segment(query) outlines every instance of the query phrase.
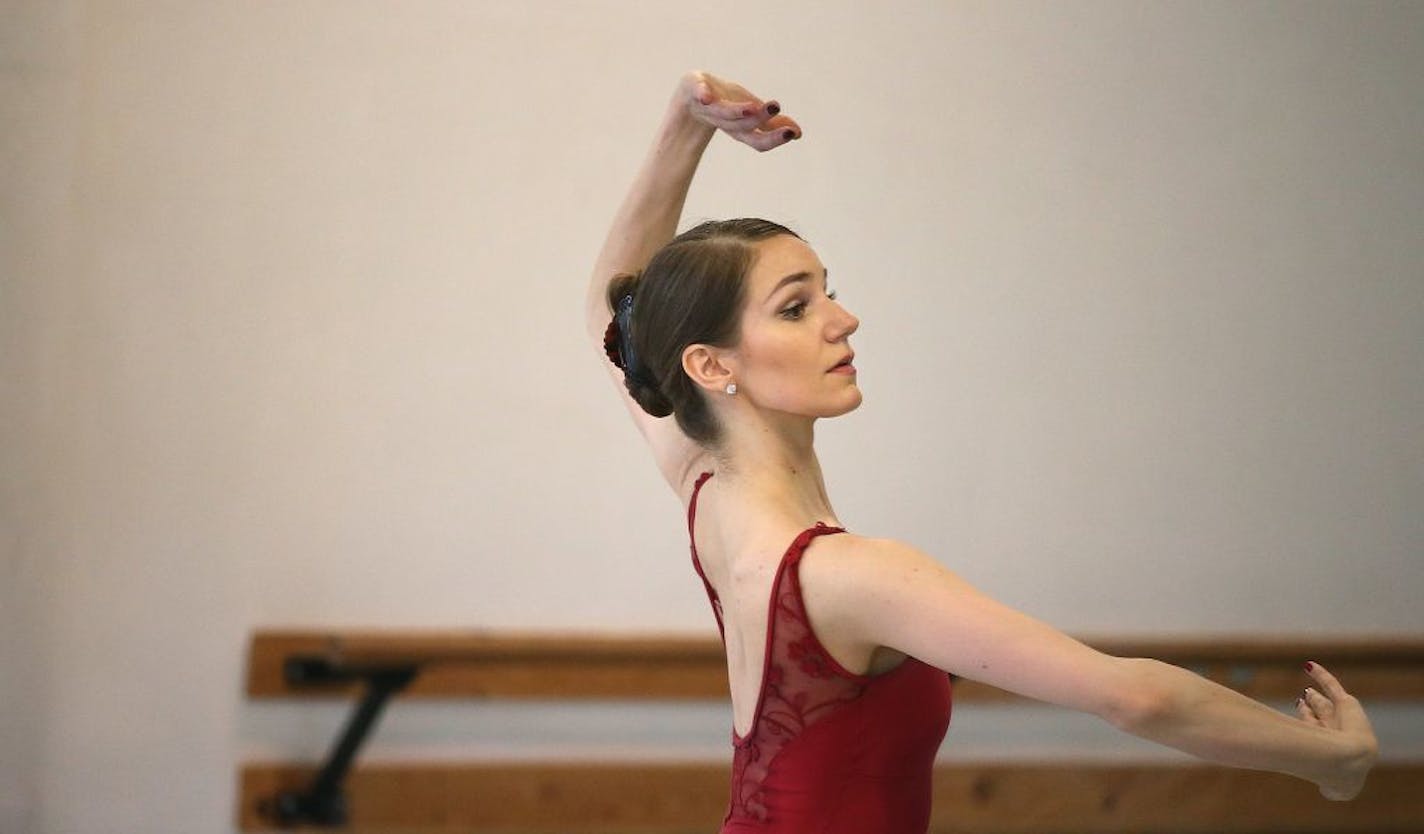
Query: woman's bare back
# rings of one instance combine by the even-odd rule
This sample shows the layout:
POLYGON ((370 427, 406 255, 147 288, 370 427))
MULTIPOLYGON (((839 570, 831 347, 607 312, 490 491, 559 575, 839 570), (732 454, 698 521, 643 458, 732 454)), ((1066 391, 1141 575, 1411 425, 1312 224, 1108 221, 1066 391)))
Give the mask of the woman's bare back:
MULTIPOLYGON (((777 573, 790 546, 803 531, 815 525, 746 511, 721 500, 711 478, 699 489, 689 490, 687 501, 696 501, 692 533, 694 551, 702 571, 717 597, 715 604, 722 617, 735 730, 740 737, 751 730, 760 695, 765 663, 771 596, 777 573)), ((801 590, 816 636, 832 659, 853 674, 877 676, 897 668, 906 656, 885 647, 857 647, 837 638, 836 625, 814 615, 818 586, 835 580, 802 561, 800 577, 801 590)), ((806 553, 829 546, 853 546, 852 536, 819 537, 809 544, 806 553), (842 540, 831 545, 832 538, 842 540)))

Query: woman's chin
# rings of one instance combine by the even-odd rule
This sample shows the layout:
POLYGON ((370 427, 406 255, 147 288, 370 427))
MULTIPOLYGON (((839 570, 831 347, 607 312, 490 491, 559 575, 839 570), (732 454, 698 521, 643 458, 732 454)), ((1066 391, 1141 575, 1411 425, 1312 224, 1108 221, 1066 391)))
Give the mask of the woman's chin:
POLYGON ((825 415, 829 417, 841 416, 857 409, 863 403, 863 395, 858 387, 853 387, 847 392, 845 404, 833 413, 825 415))

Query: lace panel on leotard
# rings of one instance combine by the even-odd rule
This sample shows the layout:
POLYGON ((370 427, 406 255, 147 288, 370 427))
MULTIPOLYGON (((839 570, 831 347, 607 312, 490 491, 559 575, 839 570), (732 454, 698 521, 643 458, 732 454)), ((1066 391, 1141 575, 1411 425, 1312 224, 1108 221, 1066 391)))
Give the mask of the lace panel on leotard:
MULTIPOLYGON (((733 728, 734 751, 731 798, 727 819, 767 820, 767 809, 762 799, 762 788, 777 754, 811 725, 835 712, 837 708, 858 698, 871 678, 850 673, 831 658, 815 635, 807 616, 799 584, 799 561, 816 536, 841 533, 844 529, 819 524, 802 532, 788 548, 775 575, 769 602, 766 651, 759 699, 747 737, 739 737, 733 728)), ((693 564, 704 583, 725 644, 725 631, 719 599, 698 562, 694 543, 692 547, 693 564)), ((689 533, 695 520, 696 493, 709 476, 708 472, 698 480, 689 509, 689 533)))
POLYGON ((799 559, 815 536, 844 532, 840 529, 821 525, 803 532, 787 551, 774 583, 768 627, 768 644, 760 698, 748 736, 740 738, 733 732, 734 750, 731 803, 728 818, 743 816, 762 822, 768 813, 762 798, 763 784, 778 753, 813 724, 860 697, 868 679, 847 672, 829 656, 813 632, 805 611, 799 583, 799 559))

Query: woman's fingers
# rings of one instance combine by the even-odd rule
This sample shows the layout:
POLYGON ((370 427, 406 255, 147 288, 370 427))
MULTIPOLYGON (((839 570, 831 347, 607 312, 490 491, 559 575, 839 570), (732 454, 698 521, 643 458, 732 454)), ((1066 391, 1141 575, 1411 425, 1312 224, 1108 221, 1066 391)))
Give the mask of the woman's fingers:
POLYGON ((1335 705, 1331 700, 1312 688, 1306 688, 1302 697, 1305 704, 1309 706, 1314 715, 1325 725, 1334 727, 1335 705))
POLYGON ((714 98, 710 101, 701 104, 704 114, 709 118, 717 122, 732 125, 755 124, 775 113, 767 111, 768 103, 753 98, 732 100, 714 98))
POLYGON ((1368 740, 1367 746, 1375 746, 1373 730, 1370 721, 1358 699, 1351 695, 1330 672, 1316 663, 1310 663, 1306 669, 1320 686, 1320 692, 1308 687, 1307 694, 1315 693, 1309 700, 1318 714, 1328 722, 1328 726, 1358 735, 1368 740))
POLYGON ((799 137, 798 133, 791 129, 762 130, 758 129, 744 133, 731 134, 738 140, 760 151, 768 151, 794 140, 799 137))
POLYGON ((703 71, 692 71, 685 75, 682 84, 689 112, 695 118, 726 133, 733 138, 760 151, 767 151, 800 138, 803 132, 796 122, 781 113, 780 104, 774 100, 764 100, 739 85, 719 78, 703 71))
POLYGON ((1332 701, 1338 701, 1349 694, 1331 673, 1318 663, 1311 662, 1306 664, 1306 671, 1317 683, 1320 687, 1321 692, 1332 701))
POLYGON ((743 131, 728 131, 730 136, 760 151, 770 150, 800 138, 802 133, 800 126, 789 117, 783 115, 768 119, 761 125, 752 129, 743 131))
POLYGON ((767 150, 799 137, 801 133, 799 125, 781 114, 780 102, 760 98, 739 85, 720 79, 705 72, 698 71, 688 74, 685 79, 690 111, 696 118, 759 150, 767 150))
POLYGON ((691 106, 699 117, 720 127, 729 124, 739 124, 755 119, 755 123, 779 111, 779 107, 773 102, 764 101, 739 85, 718 78, 706 72, 696 71, 685 76, 684 85, 690 91, 691 106))
POLYGON ((733 100, 715 99, 709 103, 699 105, 703 119, 716 127, 729 132, 750 129, 763 124, 780 112, 780 105, 774 101, 766 102, 753 98, 733 100))
POLYGON ((1299 718, 1306 723, 1315 726, 1321 726, 1321 721, 1308 704, 1303 696, 1297 699, 1296 706, 1296 710, 1299 718))

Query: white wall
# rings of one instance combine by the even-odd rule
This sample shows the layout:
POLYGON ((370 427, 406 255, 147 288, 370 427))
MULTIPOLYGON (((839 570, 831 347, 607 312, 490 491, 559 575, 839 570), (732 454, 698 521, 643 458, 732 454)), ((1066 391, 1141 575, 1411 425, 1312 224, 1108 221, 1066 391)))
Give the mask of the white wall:
MULTIPOLYGON (((48 721, 64 718, 51 715, 44 700, 51 687, 46 681, 73 653, 49 631, 55 611, 67 594, 69 536, 88 507, 67 504, 60 481, 77 463, 65 447, 74 429, 71 405, 81 393, 63 350, 75 326, 67 311, 82 286, 73 252, 78 168, 74 156, 79 118, 79 67, 83 60, 76 31, 80 7, 74 3, 0 3, 0 832, 26 834, 43 830, 40 785, 53 772, 44 763, 48 721)), ((85 688, 88 677, 72 674, 64 685, 72 690, 85 688)), ((83 555, 86 562, 108 554, 96 552, 83 555)))
MULTIPOLYGON (((245 756, 319 754, 341 711, 252 706, 240 696, 245 640, 253 629, 291 624, 711 632, 710 615, 688 565, 682 521, 583 344, 580 300, 592 257, 678 72, 704 66, 780 99, 806 130, 804 141, 765 157, 719 141, 690 197, 689 219, 752 214, 788 221, 814 243, 863 326, 855 340, 866 406, 821 428, 822 454, 839 514, 859 531, 913 541, 995 595, 1075 633, 1419 633, 1424 572, 1424 283, 1418 225, 1424 206, 1424 6, 1400 4, 722 4, 385 2, 8 2, 0 19, 0 355, 0 607, 0 830, 17 833, 230 831, 236 767, 245 756)), ((372 755, 431 745, 510 755, 541 751, 721 749, 728 717, 717 708, 669 713, 651 727, 609 705, 593 730, 587 714, 429 709, 380 737, 372 755)), ((1069 722, 1044 745, 1078 749, 1069 722)))

